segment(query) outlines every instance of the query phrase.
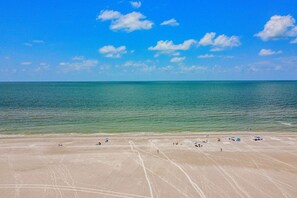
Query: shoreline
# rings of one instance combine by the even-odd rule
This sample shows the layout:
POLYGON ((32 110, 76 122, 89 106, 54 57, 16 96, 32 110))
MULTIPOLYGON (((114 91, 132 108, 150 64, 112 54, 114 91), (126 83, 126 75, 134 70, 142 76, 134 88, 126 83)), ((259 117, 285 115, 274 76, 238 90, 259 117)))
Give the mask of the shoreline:
POLYGON ((297 130, 296 132, 292 131, 238 131, 229 131, 221 132, 223 131, 203 132, 190 132, 187 131, 183 132, 121 132, 99 133, 54 133, 56 132, 50 133, 28 133, 6 134, 0 134, 0 138, 3 137, 34 137, 38 136, 43 137, 59 137, 63 136, 68 137, 85 137, 106 136, 112 136, 116 137, 125 136, 130 136, 134 137, 141 136, 178 136, 176 137, 183 136, 193 136, 214 135, 216 136, 221 135, 239 135, 243 136, 250 135, 257 135, 261 134, 265 135, 274 134, 293 135, 297 135, 297 130))

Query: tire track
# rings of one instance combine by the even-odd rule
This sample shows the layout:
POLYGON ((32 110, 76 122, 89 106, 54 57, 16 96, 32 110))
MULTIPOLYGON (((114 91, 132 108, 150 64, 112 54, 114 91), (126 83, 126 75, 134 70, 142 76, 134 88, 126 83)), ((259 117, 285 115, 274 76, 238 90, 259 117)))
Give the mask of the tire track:
POLYGON ((197 152, 197 151, 202 154, 207 158, 212 161, 215 165, 215 167, 218 171, 225 179, 231 186, 240 197, 243 197, 242 194, 241 194, 237 192, 242 192, 245 196, 250 198, 250 196, 244 189, 240 187, 233 177, 224 169, 213 159, 207 155, 203 152, 198 150, 195 150, 191 148, 187 145, 186 146, 187 148, 192 151, 197 152))
MULTIPOLYGON (((122 193, 117 192, 113 191, 102 190, 89 188, 79 187, 73 188, 73 187, 58 185, 59 189, 61 190, 68 191, 75 191, 88 193, 105 195, 110 196, 124 198, 151 198, 146 196, 137 195, 122 193)), ((49 185, 31 184, 22 184, 22 186, 19 186, 19 188, 24 189, 47 189, 54 190, 57 186, 53 185, 49 185)), ((15 189, 17 185, 15 184, 0 184, 0 189, 15 189)))
POLYGON ((204 193, 200 187, 194 182, 192 180, 190 176, 185 172, 183 168, 173 161, 163 152, 152 142, 151 143, 158 151, 159 149, 159 151, 168 161, 179 169, 186 177, 194 189, 199 195, 200 197, 205 198, 206 198, 205 194, 204 193))
POLYGON ((148 184, 151 197, 151 198, 155 197, 153 195, 153 192, 151 184, 147 174, 143 159, 142 158, 139 151, 138 151, 134 149, 135 145, 133 141, 129 141, 130 146, 132 151, 138 153, 138 156, 142 167, 144 171, 145 176, 148 184))

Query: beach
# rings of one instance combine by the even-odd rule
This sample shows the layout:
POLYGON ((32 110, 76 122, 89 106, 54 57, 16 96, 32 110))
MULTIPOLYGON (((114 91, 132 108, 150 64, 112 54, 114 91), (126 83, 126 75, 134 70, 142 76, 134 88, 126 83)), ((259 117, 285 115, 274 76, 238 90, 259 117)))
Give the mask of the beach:
POLYGON ((139 198, 162 197, 297 197, 297 134, 286 132, 244 132, 238 133, 224 132, 208 133, 136 133, 114 134, 87 134, 4 135, 0 135, 0 197, 130 197, 139 198), (229 140, 230 137, 240 138, 240 142, 229 140), (254 136, 260 136, 264 140, 254 141, 254 136))

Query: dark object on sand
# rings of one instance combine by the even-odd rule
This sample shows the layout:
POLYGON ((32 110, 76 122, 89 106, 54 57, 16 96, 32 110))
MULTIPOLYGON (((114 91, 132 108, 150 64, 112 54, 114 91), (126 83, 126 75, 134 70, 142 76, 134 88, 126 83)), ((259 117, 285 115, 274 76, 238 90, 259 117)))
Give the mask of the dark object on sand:
POLYGON ((109 140, 110 139, 106 138, 105 142, 109 142, 109 140))
POLYGON ((221 141, 219 137, 217 140, 219 143, 221 141))
POLYGON ((223 149, 221 147, 220 151, 222 152, 223 149))
POLYGON ((95 145, 101 145, 101 142, 99 142, 95 145))
POLYGON ((259 141, 263 140, 263 138, 259 136, 255 136, 254 139, 254 141, 259 141))
POLYGON ((196 141, 194 145, 196 146, 194 147, 202 147, 202 144, 199 143, 199 145, 196 141))
POLYGON ((58 144, 59 147, 63 146, 63 144, 58 144))

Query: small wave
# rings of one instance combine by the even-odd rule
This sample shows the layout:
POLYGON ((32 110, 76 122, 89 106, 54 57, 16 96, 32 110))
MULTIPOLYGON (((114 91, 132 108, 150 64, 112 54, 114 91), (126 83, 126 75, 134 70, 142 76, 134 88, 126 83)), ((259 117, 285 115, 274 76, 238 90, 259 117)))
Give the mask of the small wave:
POLYGON ((288 126, 294 126, 292 127, 296 126, 297 126, 297 125, 287 122, 279 122, 283 125, 288 126))

